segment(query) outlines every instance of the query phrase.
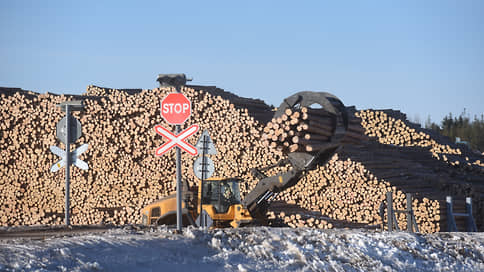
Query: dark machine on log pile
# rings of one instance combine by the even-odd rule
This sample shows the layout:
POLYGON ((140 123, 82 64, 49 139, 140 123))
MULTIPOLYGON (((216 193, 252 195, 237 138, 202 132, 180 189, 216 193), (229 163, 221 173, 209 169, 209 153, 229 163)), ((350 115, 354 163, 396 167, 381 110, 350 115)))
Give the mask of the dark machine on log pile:
POLYGON ((310 152, 291 152, 287 154, 288 158, 284 159, 273 165, 258 169, 252 169, 251 172, 256 178, 260 179, 256 186, 245 198, 242 202, 253 217, 260 219, 264 218, 270 201, 280 192, 295 185, 307 172, 314 169, 319 165, 324 165, 333 155, 340 148, 348 126, 348 117, 345 106, 338 98, 331 94, 323 92, 311 92, 307 91, 295 94, 285 99, 276 112, 274 118, 279 118, 287 112, 298 112, 302 109, 309 109, 316 104, 319 109, 313 109, 322 117, 326 117, 332 124, 333 131, 329 131, 332 135, 329 139, 329 141, 321 142, 316 151, 310 152), (285 165, 290 165, 292 169, 284 173, 280 173, 275 176, 267 176, 262 172, 272 168, 285 165))

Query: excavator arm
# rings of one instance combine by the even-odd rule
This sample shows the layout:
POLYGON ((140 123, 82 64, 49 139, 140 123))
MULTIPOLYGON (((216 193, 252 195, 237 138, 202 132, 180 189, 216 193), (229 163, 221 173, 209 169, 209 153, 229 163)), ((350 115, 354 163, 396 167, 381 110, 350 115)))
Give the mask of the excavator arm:
POLYGON ((281 116, 287 108, 294 110, 304 107, 309 108, 315 104, 331 113, 335 125, 331 132, 332 135, 329 141, 325 143, 325 147, 316 152, 293 152, 287 154, 287 158, 267 167, 251 170, 252 175, 260 180, 254 189, 247 194, 242 203, 248 210, 253 218, 264 219, 268 207, 271 201, 281 192, 297 184, 299 180, 305 176, 307 172, 314 169, 320 165, 324 165, 341 147, 341 141, 345 135, 348 124, 348 117, 345 106, 338 98, 331 94, 322 92, 306 92, 295 93, 294 95, 285 99, 278 109, 274 117, 277 118, 281 116), (290 165, 290 170, 278 174, 274 176, 268 176, 263 172, 273 168, 286 165, 290 165))

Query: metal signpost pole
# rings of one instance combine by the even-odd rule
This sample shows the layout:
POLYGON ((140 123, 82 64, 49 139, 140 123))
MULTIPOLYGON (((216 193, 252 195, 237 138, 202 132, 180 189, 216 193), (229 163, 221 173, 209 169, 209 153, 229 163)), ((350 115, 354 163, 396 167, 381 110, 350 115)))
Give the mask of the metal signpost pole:
POLYGON ((207 141, 205 134, 203 137, 202 160, 202 164, 201 185, 200 209, 200 225, 203 229, 204 228, 206 227, 206 223, 204 219, 203 212, 202 204, 203 196, 203 185, 204 181, 206 178, 206 170, 207 172, 206 165, 206 160, 205 155, 207 147, 206 145, 207 141))
POLYGON ((392 197, 392 193, 391 191, 386 193, 387 205, 387 212, 388 230, 389 232, 393 231, 393 214, 392 210, 393 208, 392 197))
POLYGON ((70 163, 71 165, 70 156, 70 116, 69 105, 67 104, 65 105, 66 117, 66 143, 65 141, 66 149, 66 168, 65 173, 66 177, 65 182, 65 222, 66 226, 70 226, 69 215, 69 211, 70 201, 69 197, 70 167, 70 163))
POLYGON ((67 114, 56 124, 56 136, 61 142, 65 144, 65 150, 62 149, 56 146, 50 146, 51 152, 62 158, 50 167, 50 172, 56 172, 66 165, 65 174, 65 225, 70 226, 70 165, 72 164, 86 171, 89 168, 87 163, 79 159, 78 156, 87 150, 88 144, 84 144, 71 152, 70 149, 70 144, 76 142, 82 134, 81 124, 75 117, 71 116, 71 112, 83 110, 83 102, 79 100, 77 101, 66 101, 56 105, 67 114))
POLYGON ((214 172, 214 166, 213 161, 206 155, 215 155, 216 153, 215 147, 212 142, 207 130, 204 130, 202 134, 195 145, 198 152, 201 156, 196 159, 193 165, 193 169, 195 176, 201 180, 200 197, 201 195, 199 204, 200 208, 200 212, 198 217, 196 220, 196 224, 200 227, 204 228, 208 228, 212 225, 213 221, 211 217, 203 209, 204 184, 206 179, 210 178, 214 172))
POLYGON ((412 218, 413 214, 412 199, 412 194, 410 193, 406 193, 406 201, 407 209, 406 207, 407 223, 407 231, 409 232, 413 232, 413 224, 412 218))
MULTIPOLYGON (((177 226, 177 230, 180 234, 182 231, 182 185, 181 164, 181 151, 180 147, 176 146, 176 198, 177 214, 176 212, 177 220, 176 218, 177 226)), ((177 136, 179 134, 181 129, 180 125, 176 125, 176 127, 175 132, 177 136)), ((176 85, 176 89, 177 93, 181 93, 181 87, 176 85)))

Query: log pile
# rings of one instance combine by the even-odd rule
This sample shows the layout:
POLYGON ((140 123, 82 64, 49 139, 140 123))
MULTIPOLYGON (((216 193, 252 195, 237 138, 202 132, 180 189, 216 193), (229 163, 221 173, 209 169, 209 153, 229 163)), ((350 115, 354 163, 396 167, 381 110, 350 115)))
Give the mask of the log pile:
MULTIPOLYGON (((311 227, 317 217, 314 212, 327 217, 322 224, 318 224, 318 228, 326 228, 329 223, 333 226, 363 225, 370 226, 377 226, 383 222, 378 212, 387 191, 392 191, 394 198, 394 209, 405 210, 405 192, 394 186, 389 182, 378 178, 365 168, 363 164, 350 159, 342 160, 336 154, 326 165, 311 172, 295 186, 278 196, 278 200, 290 204, 296 204, 307 211, 312 215, 305 218, 294 218, 286 213, 281 215, 282 210, 272 210, 275 217, 289 223, 290 226, 302 226, 311 227)), ((417 222, 423 233, 430 233, 439 231, 440 211, 438 201, 424 198, 414 200, 413 205, 417 222)), ((405 229, 405 216, 401 215, 399 222, 400 228, 405 229)))
MULTIPOLYGON (((379 143, 405 147, 414 146, 429 148, 429 150, 436 159, 441 160, 452 166, 463 168, 467 170, 483 171, 482 164, 480 157, 473 154, 463 154, 463 151, 458 147, 452 147, 448 144, 442 144, 431 138, 429 134, 408 126, 405 119, 397 119, 391 116, 384 111, 364 110, 357 113, 357 116, 361 118, 361 124, 365 129, 368 136, 376 139, 379 143)), ((396 116, 403 117, 401 113, 396 116)))
POLYGON ((232 93, 216 87, 216 86, 187 85, 188 88, 191 88, 196 90, 205 92, 215 97, 221 97, 222 99, 230 101, 231 105, 244 113, 250 114, 250 116, 260 123, 264 124, 268 122, 273 117, 274 111, 273 113, 274 107, 268 105, 263 101, 259 99, 247 98, 240 97, 232 93))
MULTIPOLYGON (((89 86, 85 94, 77 97, 51 94, 40 94, 13 89, 0 89, 0 153, 0 225, 62 224, 64 209, 64 170, 51 174, 49 169, 59 158, 49 152, 49 146, 56 145, 65 148, 55 137, 56 124, 64 115, 56 105, 62 101, 84 98, 85 111, 73 113, 81 121, 83 135, 70 149, 87 142, 90 149, 79 157, 90 165, 88 172, 71 167, 71 203, 73 224, 96 224, 100 222, 117 224, 140 223, 140 208, 175 191, 175 174, 174 151, 160 157, 154 156, 154 150, 166 141, 152 129, 157 123, 169 128, 160 115, 160 100, 174 89, 169 88, 118 90, 89 86)), ((451 178, 416 165, 419 161, 434 168, 446 161, 468 166, 464 161, 470 162, 472 168, 457 167, 447 162, 446 167, 476 174, 476 169, 481 169, 484 159, 471 156, 457 148, 438 142, 426 134, 408 127, 404 121, 390 117, 384 112, 365 110, 351 115, 346 142, 358 143, 359 147, 348 145, 325 165, 312 171, 296 185, 278 196, 278 204, 269 211, 269 218, 278 219, 291 227, 329 228, 351 226, 369 226, 381 223, 378 209, 387 191, 393 191, 396 209, 405 209, 404 193, 430 190, 429 194, 416 195, 413 206, 421 232, 434 232, 443 230, 442 196, 434 193, 454 192, 465 187, 453 185, 451 178), (437 179, 441 184, 434 188, 430 183, 422 190, 421 181, 437 179), (405 167, 410 173, 403 177, 399 171, 405 167), (427 154, 423 160, 420 154, 427 154)), ((194 144, 203 130, 208 129, 217 149, 217 155, 211 157, 215 164, 215 177, 239 177, 247 181, 241 185, 242 196, 251 190, 257 182, 249 173, 251 168, 259 168, 275 163, 289 151, 313 151, 327 140, 325 134, 327 129, 334 129, 334 119, 312 109, 302 109, 285 113, 286 117, 272 120, 273 111, 258 100, 242 98, 221 93, 220 89, 208 91, 196 86, 183 88, 183 92, 192 102, 192 115, 185 125, 199 123, 201 130, 188 141, 194 144), (260 120, 270 120, 267 125, 260 120)), ((182 152, 183 177, 192 187, 198 183, 192 172, 194 157, 182 152)), ((279 167, 266 174, 270 175, 288 169, 279 167)), ((472 184, 471 188, 476 195, 482 191, 472 184)), ((404 220, 399 220, 404 230, 404 220)), ((456 175, 455 170, 447 176, 456 175)))
MULTIPOLYGON (((334 145, 331 141, 332 136, 336 130, 337 116, 323 109, 314 109, 303 107, 297 110, 287 109, 279 118, 273 118, 264 128, 264 133, 262 136, 264 146, 274 148, 284 153, 293 152, 316 152, 334 145)), ((360 120, 353 115, 348 124, 345 135, 341 142, 343 144, 355 144, 368 139, 364 134, 365 130, 361 127, 360 120)))
MULTIPOLYGON (((96 224, 100 222, 119 224, 140 222, 139 212, 142 207, 175 191, 175 170, 174 151, 165 156, 155 158, 154 151, 166 141, 153 130, 157 123, 169 128, 160 115, 160 100, 174 89, 137 90, 130 92, 89 86, 85 95, 85 110, 73 114, 81 122, 83 136, 71 146, 71 150, 84 143, 89 143, 89 149, 79 157, 90 165, 88 172, 71 167, 71 192, 72 224, 96 224)), ((65 114, 55 105, 74 97, 61 95, 15 92, 2 92, 0 113, 2 130, 0 137, 1 156, 0 161, 0 225, 63 224, 64 202, 64 170, 52 174, 49 169, 59 158, 48 150, 53 144, 66 149, 56 138, 56 124, 65 114)), ((213 158, 217 170, 215 176, 237 176, 254 183, 253 177, 247 175, 247 169, 274 163, 283 154, 265 149, 260 143, 261 126, 246 112, 238 110, 228 101, 205 92, 187 88, 182 91, 193 103, 192 117, 186 124, 199 123, 201 130, 189 140, 193 145, 204 129, 208 129, 216 145, 218 154, 213 158)), ((192 173, 193 156, 182 154, 184 178, 192 185, 198 182, 192 173)))

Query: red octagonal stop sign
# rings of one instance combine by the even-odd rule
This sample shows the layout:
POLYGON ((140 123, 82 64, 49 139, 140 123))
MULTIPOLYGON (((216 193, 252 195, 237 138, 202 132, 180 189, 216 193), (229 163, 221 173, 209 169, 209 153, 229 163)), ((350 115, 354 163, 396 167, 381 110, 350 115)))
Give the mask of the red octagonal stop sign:
POLYGON ((161 114, 168 124, 182 124, 190 117, 191 113, 191 103, 186 96, 181 93, 169 93, 161 102, 161 114))

